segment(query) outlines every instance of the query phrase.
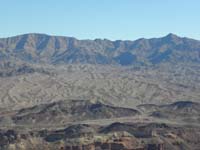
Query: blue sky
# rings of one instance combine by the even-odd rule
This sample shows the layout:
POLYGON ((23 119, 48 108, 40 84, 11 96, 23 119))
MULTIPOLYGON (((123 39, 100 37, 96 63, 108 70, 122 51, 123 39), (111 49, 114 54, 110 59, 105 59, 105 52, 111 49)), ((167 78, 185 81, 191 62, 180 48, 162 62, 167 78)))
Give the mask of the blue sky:
POLYGON ((105 38, 113 40, 120 39, 125 39, 134 40, 143 37, 147 38, 164 36, 169 33, 174 33, 180 36, 185 36, 200 39, 200 0, 1 0, 0 7, 0 37, 5 37, 27 33, 44 33, 53 35, 72 36, 81 39, 86 39, 105 38))

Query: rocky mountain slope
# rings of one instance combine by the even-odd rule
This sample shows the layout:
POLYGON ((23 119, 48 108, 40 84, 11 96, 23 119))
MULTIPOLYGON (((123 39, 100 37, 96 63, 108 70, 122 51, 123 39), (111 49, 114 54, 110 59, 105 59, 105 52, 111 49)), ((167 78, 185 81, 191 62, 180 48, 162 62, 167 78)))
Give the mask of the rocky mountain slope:
POLYGON ((144 38, 133 41, 123 41, 119 40, 115 41, 111 41, 106 39, 84 40, 80 40, 70 37, 51 36, 43 34, 26 34, 8 38, 0 38, 0 56, 1 60, 19 61, 35 63, 62 64, 76 63, 103 64, 138 65, 151 65, 167 63, 171 63, 175 64, 180 63, 200 63, 200 41, 187 38, 183 38, 176 36, 178 35, 170 34, 161 38, 144 39, 144 38))

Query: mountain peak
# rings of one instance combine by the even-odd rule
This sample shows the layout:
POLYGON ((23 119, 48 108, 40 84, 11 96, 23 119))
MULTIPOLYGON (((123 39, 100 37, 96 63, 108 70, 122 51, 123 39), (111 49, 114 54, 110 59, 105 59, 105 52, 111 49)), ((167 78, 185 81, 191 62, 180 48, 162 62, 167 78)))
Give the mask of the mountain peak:
POLYGON ((171 33, 170 33, 164 37, 170 39, 168 38, 173 39, 181 38, 175 34, 171 33))
POLYGON ((181 37, 178 36, 172 33, 169 33, 169 34, 162 38, 165 42, 171 42, 177 44, 181 42, 181 37))

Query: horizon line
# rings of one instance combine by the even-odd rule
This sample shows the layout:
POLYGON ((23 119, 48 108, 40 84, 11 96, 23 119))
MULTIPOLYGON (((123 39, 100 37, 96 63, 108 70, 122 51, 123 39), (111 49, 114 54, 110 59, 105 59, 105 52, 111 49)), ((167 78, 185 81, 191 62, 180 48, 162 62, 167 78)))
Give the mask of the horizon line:
POLYGON ((141 39, 147 39, 145 40, 154 39, 163 38, 169 36, 174 36, 180 38, 186 38, 190 39, 197 40, 199 41, 200 39, 192 38, 194 37, 184 36, 179 36, 178 34, 172 33, 165 34, 164 36, 152 37, 148 38, 142 37, 134 39, 118 39, 112 40, 108 38, 97 38, 99 37, 95 38, 80 38, 73 36, 61 35, 53 34, 38 32, 31 32, 27 33, 17 34, 16 35, 4 37, 0 37, 0 39, 4 39, 16 37, 21 36, 34 34, 32 35, 43 35, 55 37, 60 37, 73 38, 77 40, 101 40, 116 41, 135 41, 141 39))

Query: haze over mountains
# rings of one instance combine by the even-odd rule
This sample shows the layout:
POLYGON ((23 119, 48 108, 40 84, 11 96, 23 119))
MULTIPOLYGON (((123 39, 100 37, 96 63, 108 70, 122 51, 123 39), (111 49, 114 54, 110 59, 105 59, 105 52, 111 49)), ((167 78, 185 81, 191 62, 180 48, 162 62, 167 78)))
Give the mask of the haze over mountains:
POLYGON ((176 35, 172 34, 168 34, 167 36, 160 38, 144 39, 144 38, 133 41, 125 40, 127 41, 116 40, 118 41, 111 41, 106 39, 84 40, 80 40, 71 37, 51 36, 43 34, 26 34, 8 38, 0 38, 0 56, 1 60, 20 61, 32 63, 60 64, 67 64, 76 63, 87 64, 85 63, 94 64, 109 64, 132 65, 157 65, 165 63, 171 63, 175 64, 180 63, 200 63, 200 41, 188 38, 182 38, 176 35))

